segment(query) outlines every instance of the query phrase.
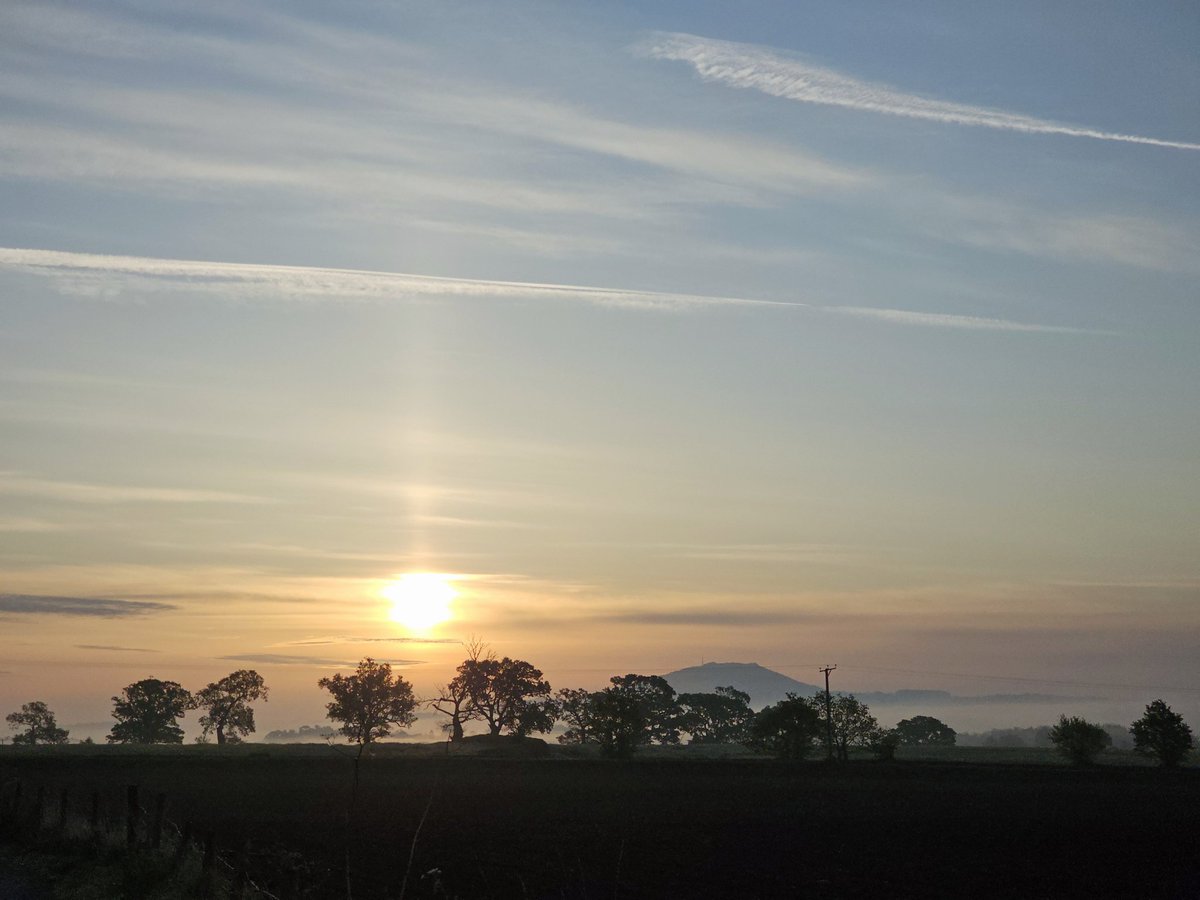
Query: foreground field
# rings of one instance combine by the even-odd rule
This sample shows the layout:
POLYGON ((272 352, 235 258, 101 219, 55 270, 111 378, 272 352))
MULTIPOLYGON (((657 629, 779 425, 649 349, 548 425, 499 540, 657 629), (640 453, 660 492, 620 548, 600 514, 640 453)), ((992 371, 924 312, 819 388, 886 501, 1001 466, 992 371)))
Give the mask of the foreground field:
MULTIPOLYGON (((1200 862, 1195 851, 1200 805, 1200 772, 1110 766, 1080 771, 1053 765, 921 762, 782 765, 762 759, 692 759, 679 752, 622 763, 594 759, 447 757, 416 749, 388 748, 365 761, 350 846, 355 898, 397 896, 406 871, 412 872, 407 896, 432 896, 438 883, 452 897, 824 897, 931 896, 1055 897, 1074 896, 1189 897, 1200 896, 1200 862)), ((266 881, 291 866, 315 896, 344 896, 345 817, 351 782, 351 762, 326 747, 241 748, 233 753, 181 747, 147 753, 83 747, 39 753, 0 753, 0 777, 84 797, 97 788, 115 811, 128 784, 140 784, 144 796, 167 792, 170 818, 215 831, 230 848, 249 838, 266 881)))

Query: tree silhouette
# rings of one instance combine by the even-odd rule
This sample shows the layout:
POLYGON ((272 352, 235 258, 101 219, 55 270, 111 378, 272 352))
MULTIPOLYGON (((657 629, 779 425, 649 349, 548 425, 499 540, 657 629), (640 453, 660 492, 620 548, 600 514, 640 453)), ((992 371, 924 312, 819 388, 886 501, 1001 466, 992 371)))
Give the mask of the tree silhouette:
POLYGON ((632 692, 610 687, 589 696, 592 731, 604 754, 618 758, 626 758, 632 755, 638 746, 649 742, 650 733, 646 706, 632 692))
POLYGON ((249 704, 260 699, 267 701, 269 690, 265 686, 263 677, 253 670, 238 670, 197 692, 194 697, 197 707, 207 711, 199 720, 204 736, 215 733, 217 745, 239 741, 245 736, 255 731, 254 713, 249 704))
POLYGON ((330 692, 333 698, 327 705, 327 717, 340 724, 339 732, 360 746, 360 752, 369 744, 389 734, 392 726, 406 727, 414 722, 416 702, 411 684, 399 675, 393 677, 390 664, 378 662, 369 657, 360 661, 354 674, 347 676, 339 674, 319 679, 318 686, 330 692))
POLYGON ((678 695, 677 701, 682 710, 679 721, 680 728, 690 735, 690 743, 740 743, 748 737, 750 725, 754 717, 749 695, 731 686, 716 687, 715 692, 687 693, 678 695))
POLYGON ((1075 764, 1084 765, 1092 763, 1097 755, 1111 745, 1112 740, 1102 726, 1087 721, 1081 717, 1067 717, 1064 713, 1050 732, 1050 739, 1057 750, 1075 764))
POLYGON ((468 654, 467 659, 459 668, 455 678, 438 689, 438 696, 428 701, 429 705, 437 711, 451 718, 448 724, 451 742, 461 741, 464 735, 463 726, 467 721, 479 718, 478 710, 473 706, 471 700, 470 686, 462 667, 468 662, 477 661, 483 658, 494 659, 494 655, 480 639, 472 638, 465 645, 468 654))
POLYGON ((594 743, 598 741, 595 705, 596 694, 583 689, 567 689, 558 690, 555 695, 558 715, 567 725, 566 731, 558 737, 559 744, 575 744, 594 743))
POLYGON ((12 729, 25 728, 24 732, 14 735, 11 742, 15 745, 64 744, 68 743, 69 731, 58 727, 54 714, 43 701, 32 701, 22 705, 21 710, 6 715, 6 721, 12 729))
POLYGON ((1136 751, 1141 754, 1156 757, 1164 767, 1176 766, 1183 762, 1194 747, 1192 730, 1184 721, 1181 715, 1172 711, 1165 701, 1158 699, 1147 705, 1144 715, 1132 724, 1130 730, 1133 736, 1136 751))
POLYGON ((112 698, 114 703, 113 718, 117 720, 107 738, 108 743, 131 743, 138 744, 183 743, 183 730, 176 721, 195 705, 192 695, 177 682, 148 678, 125 687, 120 695, 112 698))
POLYGON ((610 678, 612 687, 605 690, 617 692, 638 706, 644 727, 644 733, 639 735, 636 743, 678 744, 680 740, 679 718, 680 712, 674 688, 661 676, 653 675, 628 674, 610 678))
POLYGON ((956 742, 957 732, 935 717, 918 715, 911 718, 901 720, 895 727, 901 744, 913 746, 953 746, 956 742))
POLYGON ((813 704, 807 699, 788 692, 785 699, 760 711, 751 723, 748 745, 788 760, 799 760, 805 758, 812 749, 815 741, 823 732, 822 720, 813 704))
MULTIPOLYGON (((834 745, 837 757, 841 761, 847 761, 850 747, 870 747, 880 729, 878 722, 869 712, 869 707, 851 694, 833 696, 829 704, 834 745)), ((825 726, 825 702, 819 698, 809 698, 817 709, 823 729, 825 726)))
POLYGON ((472 708, 480 720, 486 723, 491 735, 499 735, 505 728, 517 733, 527 734, 531 731, 548 731, 553 723, 553 718, 546 719, 551 709, 537 702, 550 696, 551 688, 540 670, 527 661, 505 657, 498 660, 493 657, 479 659, 468 659, 459 666, 458 671, 464 683, 472 708))

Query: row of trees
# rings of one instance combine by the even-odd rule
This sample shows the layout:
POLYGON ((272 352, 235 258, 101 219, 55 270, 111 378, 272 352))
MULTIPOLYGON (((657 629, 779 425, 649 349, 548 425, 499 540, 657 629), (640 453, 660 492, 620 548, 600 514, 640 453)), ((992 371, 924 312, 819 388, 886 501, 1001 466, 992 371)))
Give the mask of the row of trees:
MULTIPOLYGON (((935 717, 917 716, 883 729, 866 705, 852 695, 802 697, 794 694, 756 713, 751 707, 749 695, 729 685, 711 692, 678 694, 662 676, 634 674, 613 677, 603 690, 562 689, 554 693, 541 671, 527 661, 497 656, 475 640, 452 680, 428 700, 418 700, 410 683, 384 663, 366 657, 352 674, 321 678, 317 685, 331 694, 326 713, 347 739, 364 747, 415 721, 417 707, 424 703, 449 718, 445 727, 452 742, 462 741, 467 723, 482 722, 490 735, 548 733, 560 720, 565 727, 558 739, 562 744, 595 744, 607 755, 625 758, 644 745, 678 745, 687 734, 690 743, 744 744, 787 759, 802 759, 824 745, 828 756, 845 761, 853 748, 866 748, 882 758, 892 758, 900 745, 954 745, 956 732, 935 717)), ((192 694, 175 682, 149 678, 130 685, 113 698, 115 722, 107 739, 111 743, 182 743, 184 731, 177 722, 188 710, 201 709, 202 741, 214 736, 218 744, 237 742, 255 730, 253 703, 269 696, 262 676, 252 670, 239 670, 192 694)), ((1191 728, 1161 700, 1155 700, 1131 727, 1135 748, 1169 766, 1182 762, 1194 746, 1191 728)), ((1064 715, 1050 733, 1052 743, 1074 762, 1088 762, 1112 742, 1104 727, 1064 715)), ((59 728, 45 702, 33 701, 7 717, 16 744, 67 743, 68 731, 59 728)))
MULTIPOLYGON (((259 700, 267 701, 269 691, 261 675, 252 670, 238 670, 194 693, 188 691, 176 682, 150 678, 130 684, 112 698, 114 723, 107 739, 111 743, 154 744, 183 743, 184 732, 177 722, 188 710, 201 709, 202 742, 214 736, 218 744, 238 742, 255 731, 254 711, 250 704, 259 700)), ((33 701, 5 717, 10 727, 23 730, 12 737, 14 745, 67 744, 70 731, 58 727, 54 714, 43 701, 33 701)))

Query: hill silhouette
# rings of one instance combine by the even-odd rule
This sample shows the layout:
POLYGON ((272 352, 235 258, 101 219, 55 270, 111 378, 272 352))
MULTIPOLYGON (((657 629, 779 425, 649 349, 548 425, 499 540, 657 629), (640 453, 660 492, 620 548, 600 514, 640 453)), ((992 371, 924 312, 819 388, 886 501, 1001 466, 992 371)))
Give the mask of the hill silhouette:
POLYGON ((723 662, 709 662, 698 666, 688 667, 665 674, 664 678, 679 693, 711 692, 718 686, 732 686, 750 695, 751 705, 757 709, 781 701, 789 691, 806 697, 820 690, 818 686, 802 682, 755 663, 723 662))

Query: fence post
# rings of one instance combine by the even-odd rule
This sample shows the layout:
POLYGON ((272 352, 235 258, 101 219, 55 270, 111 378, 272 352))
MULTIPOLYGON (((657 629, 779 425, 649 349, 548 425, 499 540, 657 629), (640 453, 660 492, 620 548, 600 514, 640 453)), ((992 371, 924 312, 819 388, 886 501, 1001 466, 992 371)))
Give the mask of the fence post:
POLYGON ((204 851, 201 869, 201 877, 199 893, 202 898, 211 896, 213 876, 213 871, 216 855, 216 848, 215 831, 209 830, 205 838, 204 851))
POLYGON ((69 789, 63 788, 61 792, 59 811, 58 827, 60 830, 65 829, 69 812, 69 789))
POLYGON ((94 837, 98 829, 100 817, 100 794, 99 790, 92 790, 91 811, 89 821, 90 830, 94 837))
POLYGON ((157 850, 161 847, 161 839, 166 803, 166 794, 160 792, 156 797, 154 816, 151 827, 150 840, 150 845, 152 849, 157 850))
POLYGON ((174 854, 171 866, 171 872, 176 873, 182 864, 190 846, 193 830, 192 821, 187 821, 184 826, 177 846, 174 854))
POLYGON ((36 834, 41 831, 44 816, 45 794, 45 786, 39 785, 36 796, 34 808, 32 816, 32 830, 36 834))
POLYGON ((126 833, 126 846, 131 849, 136 846, 137 838, 137 828, 140 812, 138 797, 139 790, 137 785, 128 785, 127 790, 126 833))
POLYGON ((247 854, 247 843, 243 839, 236 858, 236 867, 229 894, 230 900, 241 900, 247 881, 247 854))

